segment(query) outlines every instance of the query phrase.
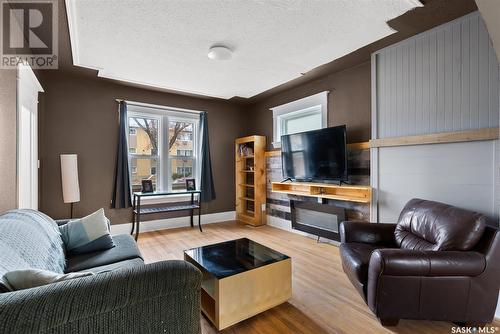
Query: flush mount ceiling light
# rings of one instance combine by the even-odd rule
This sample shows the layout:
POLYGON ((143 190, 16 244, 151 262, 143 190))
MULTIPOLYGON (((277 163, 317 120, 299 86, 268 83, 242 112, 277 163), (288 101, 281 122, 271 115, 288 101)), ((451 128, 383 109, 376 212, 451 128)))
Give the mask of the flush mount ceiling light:
POLYGON ((209 58, 213 60, 227 60, 231 59, 232 55, 232 50, 225 46, 214 46, 209 49, 208 55, 208 59, 209 58))

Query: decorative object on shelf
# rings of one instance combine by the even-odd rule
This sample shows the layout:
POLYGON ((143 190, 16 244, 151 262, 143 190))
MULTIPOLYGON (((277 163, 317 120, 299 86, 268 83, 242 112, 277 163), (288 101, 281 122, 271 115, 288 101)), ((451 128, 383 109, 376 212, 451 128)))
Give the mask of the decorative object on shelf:
POLYGON ((243 144, 239 146, 239 156, 242 157, 249 157, 253 156, 254 152, 253 148, 247 144, 243 144))
POLYGON ((266 138, 263 136, 247 136, 249 137, 238 138, 235 142, 236 174, 236 207, 237 219, 249 225, 258 226, 266 224, 266 169, 264 156, 266 145, 266 138))
POLYGON ((192 191, 196 190, 196 183, 194 178, 184 180, 186 181, 186 190, 188 191, 192 191))
POLYGON ((61 164, 61 173, 62 185, 63 199, 64 203, 70 203, 70 217, 73 218, 74 216, 74 203, 80 202, 80 194, 78 174, 78 169, 77 154, 60 154, 61 164))
POLYGON ((152 181, 153 180, 145 179, 141 181, 142 187, 141 192, 146 193, 152 193, 154 191, 152 181))

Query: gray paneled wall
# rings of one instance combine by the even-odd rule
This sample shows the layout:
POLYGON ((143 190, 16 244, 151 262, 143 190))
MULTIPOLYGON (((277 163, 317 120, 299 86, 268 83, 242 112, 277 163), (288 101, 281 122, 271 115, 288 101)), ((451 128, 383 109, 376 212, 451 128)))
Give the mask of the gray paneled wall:
POLYGON ((484 23, 479 13, 475 12, 446 24, 433 29, 374 53, 375 72, 376 78, 374 82, 376 94, 376 125, 373 130, 373 138, 384 138, 492 127, 499 127, 499 79, 498 62, 484 23))
POLYGON ((439 201, 471 210, 480 212, 494 219, 497 217, 495 205, 494 192, 495 141, 478 141, 472 142, 406 146, 402 147, 385 147, 379 149, 378 176, 378 221, 384 223, 392 223, 397 221, 400 212, 406 202, 413 198, 420 198, 439 201))

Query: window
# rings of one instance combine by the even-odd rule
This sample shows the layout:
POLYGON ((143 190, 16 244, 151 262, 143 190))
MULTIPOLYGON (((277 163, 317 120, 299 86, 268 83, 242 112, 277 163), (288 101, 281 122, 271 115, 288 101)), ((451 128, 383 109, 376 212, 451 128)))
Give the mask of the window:
POLYGON ((137 172, 137 167, 136 166, 132 166, 131 168, 131 172, 132 174, 136 174, 137 172))
POLYGON ((177 156, 191 156, 192 154, 192 150, 182 150, 178 149, 177 152, 177 156))
POLYGON ((273 146, 277 148, 281 147, 281 136, 283 135, 319 129, 327 127, 327 116, 328 110, 327 106, 328 92, 326 91, 305 98, 282 105, 272 108, 273 114, 273 146))
POLYGON ((183 166, 179 167, 178 165, 177 169, 177 173, 180 174, 182 174, 186 176, 192 175, 192 167, 188 166, 183 166))
POLYGON ((136 105, 129 102, 129 116, 128 120, 129 134, 129 158, 132 172, 131 179, 133 191, 140 191, 142 186, 141 181, 145 179, 152 180, 154 189, 161 191, 181 191, 186 189, 185 178, 197 178, 198 166, 197 151, 199 147, 198 138, 198 132, 199 115, 196 113, 165 108, 136 105))

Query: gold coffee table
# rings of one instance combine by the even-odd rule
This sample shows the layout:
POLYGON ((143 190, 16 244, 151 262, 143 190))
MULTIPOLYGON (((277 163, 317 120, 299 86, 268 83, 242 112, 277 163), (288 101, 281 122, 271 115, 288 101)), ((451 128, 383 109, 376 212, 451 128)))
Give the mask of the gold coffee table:
POLYGON ((184 258, 203 272, 203 280, 201 292, 201 309, 206 316, 215 326, 219 330, 223 329, 287 301, 292 296, 291 267, 291 259, 287 256, 246 238, 243 238, 192 249, 184 251, 184 258))

